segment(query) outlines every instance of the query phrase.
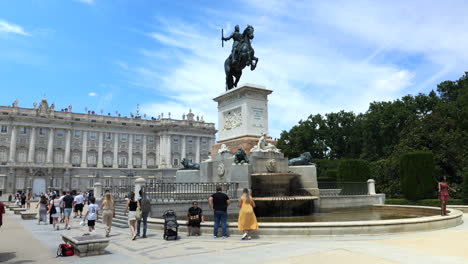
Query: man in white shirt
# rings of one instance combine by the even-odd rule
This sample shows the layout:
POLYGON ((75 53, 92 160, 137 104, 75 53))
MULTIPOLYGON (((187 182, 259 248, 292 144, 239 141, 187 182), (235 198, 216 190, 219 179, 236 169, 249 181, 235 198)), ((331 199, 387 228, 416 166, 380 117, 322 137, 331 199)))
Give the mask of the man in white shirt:
POLYGON ((99 206, 95 204, 95 199, 96 198, 92 197, 90 199, 90 204, 86 213, 85 218, 86 220, 87 218, 88 224, 89 232, 95 232, 95 222, 97 221, 98 217, 99 206))
POLYGON ((84 198, 82 194, 80 193, 79 193, 75 196, 74 201, 75 214, 74 218, 76 218, 78 215, 78 211, 81 219, 82 218, 82 214, 84 205, 84 198))

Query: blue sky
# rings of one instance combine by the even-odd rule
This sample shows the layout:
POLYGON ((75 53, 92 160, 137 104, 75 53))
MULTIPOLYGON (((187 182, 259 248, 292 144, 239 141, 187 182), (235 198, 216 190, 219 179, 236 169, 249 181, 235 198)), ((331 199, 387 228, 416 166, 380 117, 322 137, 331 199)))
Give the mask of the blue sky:
POLYGON ((84 112, 85 107, 93 111, 115 114, 116 110, 124 116, 134 112, 139 104, 142 113, 152 116, 170 112, 174 118, 179 118, 191 108, 195 114, 202 115, 207 122, 217 122, 217 108, 212 99, 224 91, 224 75, 223 64, 230 51, 231 42, 221 48, 220 33, 221 27, 229 34, 238 23, 242 31, 248 23, 256 28, 253 44, 259 63, 255 71, 244 70, 240 83, 253 83, 263 85, 275 92, 269 97, 269 134, 274 137, 311 114, 341 111, 366 112, 370 102, 396 99, 407 94, 428 93, 441 81, 458 79, 467 69, 468 59, 468 15, 468 1, 310 1, 248 0, 242 1, 60 0, 0 0, 0 105, 9 105, 18 98, 20 107, 30 107, 44 96, 60 110, 72 103, 74 112, 84 112))

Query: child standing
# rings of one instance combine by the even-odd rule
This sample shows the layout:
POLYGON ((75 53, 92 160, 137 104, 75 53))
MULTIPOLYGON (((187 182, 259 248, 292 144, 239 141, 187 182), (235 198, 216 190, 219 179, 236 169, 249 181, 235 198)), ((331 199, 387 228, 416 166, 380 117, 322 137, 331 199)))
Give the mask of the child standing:
POLYGON ((88 223, 89 232, 95 232, 95 223, 98 218, 98 214, 99 209, 98 205, 95 204, 95 198, 93 197, 91 197, 90 202, 91 203, 88 207, 87 214, 86 212, 85 219, 87 219, 88 223))

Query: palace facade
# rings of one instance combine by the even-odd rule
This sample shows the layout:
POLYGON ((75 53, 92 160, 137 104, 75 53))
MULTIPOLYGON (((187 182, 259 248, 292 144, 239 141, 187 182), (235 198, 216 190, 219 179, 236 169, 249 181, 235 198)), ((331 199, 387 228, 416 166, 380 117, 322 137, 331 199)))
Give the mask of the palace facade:
POLYGON ((50 105, 44 98, 39 104, 34 103, 32 108, 20 108, 16 100, 12 106, 0 106, 0 192, 4 195, 12 194, 19 190, 37 194, 51 190, 87 190, 93 188, 94 183, 99 182, 105 187, 129 185, 136 177, 146 178, 148 182, 172 182, 183 158, 196 162, 207 159, 215 140, 215 123, 206 123, 190 111, 179 120, 171 118, 170 114, 165 118, 161 116, 149 120, 137 114, 129 118, 117 116, 98 114, 91 110, 86 113, 74 113, 71 106, 60 111, 54 110, 54 104, 50 105))

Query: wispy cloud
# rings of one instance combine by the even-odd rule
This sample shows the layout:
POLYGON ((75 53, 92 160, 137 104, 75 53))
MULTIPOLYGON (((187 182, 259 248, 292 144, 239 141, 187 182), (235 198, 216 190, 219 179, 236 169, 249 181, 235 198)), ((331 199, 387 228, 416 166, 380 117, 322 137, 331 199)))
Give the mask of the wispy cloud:
POLYGON ((88 96, 93 97, 97 95, 98 94, 94 92, 90 92, 89 94, 88 92, 88 96))
POLYGON ((20 26, 0 19, 0 33, 8 33, 21 35, 26 36, 31 36, 31 34, 27 32, 20 26))
POLYGON ((96 2, 93 0, 74 0, 80 2, 87 4, 93 4, 96 2))
MULTIPOLYGON (((410 92, 420 92, 446 76, 447 68, 452 69, 468 61, 468 53, 463 47, 451 42, 468 43, 464 28, 468 25, 468 20, 463 16, 451 17, 450 8, 440 7, 447 12, 437 15, 437 7, 429 11, 426 4, 424 9, 428 14, 405 11, 406 2, 376 5, 368 1, 334 4, 330 2, 297 2, 293 5, 287 5, 280 1, 246 1, 250 8, 238 15, 210 11, 210 19, 224 24, 225 32, 230 32, 235 24, 227 21, 234 21, 243 27, 248 23, 254 25, 256 37, 252 45, 260 60, 256 71, 244 70, 240 81, 261 84, 274 91, 269 100, 270 135, 277 138, 280 133, 311 114, 344 110, 362 112, 367 110, 370 102, 395 99, 410 92), (456 17, 463 17, 462 23, 454 26, 456 17)), ((170 18, 157 20, 155 30, 147 33, 158 48, 153 50, 146 48, 140 50, 141 62, 137 64, 125 63, 126 71, 131 72, 133 76, 130 83, 155 90, 169 100, 167 102, 147 103, 142 108, 155 114, 164 109, 174 111, 179 115, 192 106, 210 122, 217 122, 217 107, 211 99, 224 91, 224 71, 223 64, 230 51, 230 42, 223 50, 220 46, 219 33, 210 21, 199 21, 195 24, 170 18)), ((416 3, 409 10, 417 10, 416 3)), ((457 10, 467 10, 459 6, 457 10)))

